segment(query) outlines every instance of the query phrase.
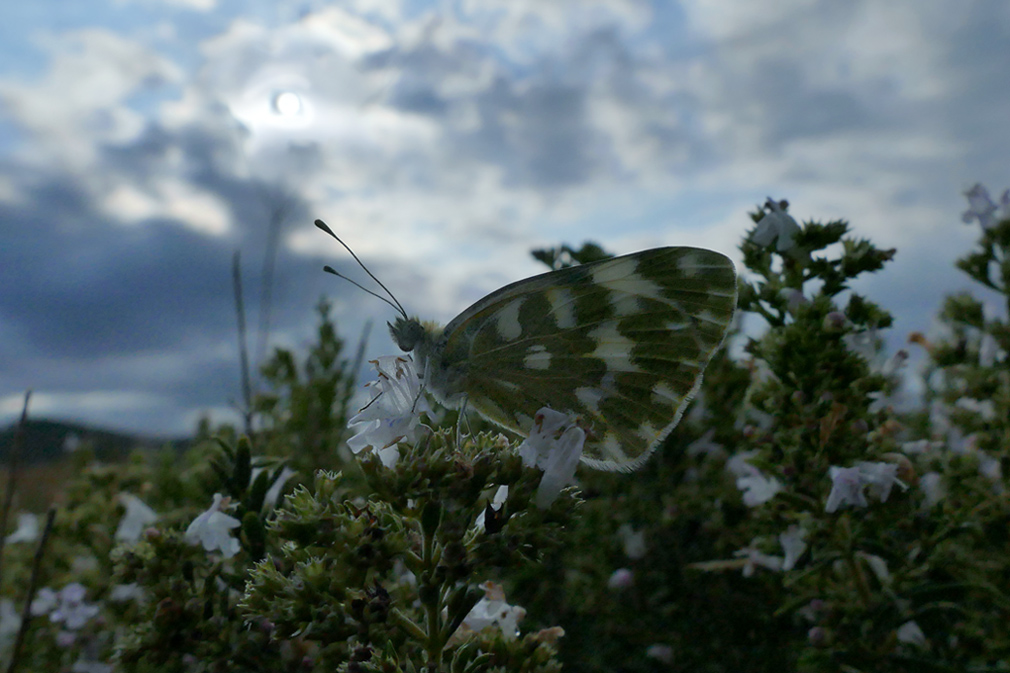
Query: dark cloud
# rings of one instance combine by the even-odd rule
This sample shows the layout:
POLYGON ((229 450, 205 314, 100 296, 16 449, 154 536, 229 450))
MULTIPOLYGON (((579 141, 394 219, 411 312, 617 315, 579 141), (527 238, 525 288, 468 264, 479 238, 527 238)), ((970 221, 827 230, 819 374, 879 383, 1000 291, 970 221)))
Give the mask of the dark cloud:
POLYGON ((4 281, 0 286, 0 351, 10 355, 0 365, 0 395, 15 395, 28 388, 50 395, 116 394, 122 406, 100 409, 71 403, 63 417, 117 424, 137 431, 180 432, 186 410, 217 407, 235 398, 238 388, 236 319, 231 270, 233 251, 241 249, 250 348, 255 349, 262 302, 263 263, 272 220, 279 222, 270 322, 274 334, 309 334, 313 320, 312 306, 325 288, 320 262, 293 255, 281 244, 289 228, 310 222, 305 201, 287 185, 237 177, 225 157, 237 152, 226 139, 187 129, 174 133, 152 126, 134 144, 100 148, 94 169, 113 182, 153 188, 165 177, 164 158, 174 151, 183 158, 185 178, 224 203, 236 227, 227 235, 212 235, 195 230, 186 222, 161 216, 127 224, 112 220, 95 199, 89 177, 53 171, 33 174, 17 164, 0 168, 0 176, 16 177, 23 188, 17 202, 0 202, 0 219, 5 225, 0 257, 4 281), (135 396, 136 404, 124 402, 135 396))
MULTIPOLYGON (((713 200, 751 204, 771 182, 865 190, 873 203, 913 212, 915 203, 955 208, 964 181, 1006 174, 1005 120, 1010 88, 1002 86, 1010 61, 1001 1, 969 3, 948 26, 941 15, 923 18, 923 44, 938 61, 932 76, 943 95, 907 94, 902 70, 878 62, 850 77, 845 68, 862 58, 858 44, 834 43, 863 16, 859 7, 810 10, 723 38, 702 36, 692 47, 674 47, 683 16, 659 27, 599 17, 548 40, 553 9, 530 9, 524 23, 538 26, 536 46, 525 50, 522 36, 494 34, 492 19, 434 21, 409 40, 389 23, 389 46, 364 57, 300 26, 227 28, 221 16, 185 35, 214 36, 199 73, 182 81, 172 123, 150 108, 146 127, 135 135, 120 102, 82 104, 90 118, 79 127, 114 140, 74 148, 88 159, 86 174, 58 164, 40 169, 28 160, 0 165, 0 191, 7 181, 20 187, 17 199, 0 200, 3 244, 0 248, 0 353, 0 395, 12 395, 29 386, 65 394, 99 391, 159 397, 150 407, 73 411, 138 429, 178 430, 181 417, 197 408, 220 406, 236 396, 238 376, 230 264, 233 251, 241 248, 251 331, 258 323, 264 257, 273 222, 283 222, 281 237, 330 213, 370 236, 390 236, 390 247, 418 234, 439 239, 446 251, 467 259, 487 253, 477 236, 512 244, 530 231, 511 224, 521 218, 550 219, 538 203, 588 196, 597 185, 655 186, 697 179, 713 200), (109 187, 126 186, 143 194, 157 194, 168 183, 189 186, 220 203, 234 227, 226 234, 205 233, 170 212, 128 224, 108 219, 109 187), (246 109, 246 128, 236 121, 244 95, 274 86, 276 71, 283 71, 323 116, 317 138, 297 135, 297 143, 264 141, 285 132, 246 109), (906 141, 886 148, 857 145, 863 138, 906 141), (812 145, 810 157, 782 159, 792 148, 812 145), (314 212, 310 194, 336 213, 314 212), (451 242, 445 233, 465 231, 472 239, 451 242), (746 182, 736 166, 757 170, 746 182), (837 140, 854 139, 839 152, 837 140)), ((349 292, 343 334, 352 338, 363 320, 386 307, 357 308, 364 296, 319 271, 322 262, 281 247, 277 254, 271 325, 286 345, 304 347, 312 334, 313 305, 321 294, 349 292)), ((895 333, 924 328, 938 303, 938 283, 956 283, 949 259, 961 232, 938 243, 913 240, 890 269, 867 281, 866 290, 899 315, 895 333)), ((379 245, 374 272, 433 304, 423 283, 406 281, 416 269, 391 268, 397 256, 379 245)), ((20 85, 3 89, 11 110, 22 95, 34 110, 52 110, 61 81, 39 93, 20 85)), ((135 86, 126 67, 122 90, 164 88, 171 67, 151 65, 135 86)), ((76 124, 72 111, 38 122, 16 120, 44 140, 48 124, 76 124)), ((132 45, 119 46, 114 64, 140 57, 132 45)), ((15 125, 0 120, 2 136, 14 136, 15 125)), ((197 59, 182 43, 173 45, 191 63, 197 59)), ((319 253, 337 250, 319 234, 319 253)), ((546 226, 537 236, 571 235, 546 226)), ((473 286, 442 291, 473 294, 473 286)), ((372 341, 389 343, 379 328, 372 341)))

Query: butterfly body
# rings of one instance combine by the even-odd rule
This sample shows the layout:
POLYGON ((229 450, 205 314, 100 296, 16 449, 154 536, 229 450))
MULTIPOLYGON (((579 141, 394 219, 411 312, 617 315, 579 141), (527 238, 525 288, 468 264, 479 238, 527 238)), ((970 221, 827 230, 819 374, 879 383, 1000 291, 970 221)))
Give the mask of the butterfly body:
POLYGON ((479 300, 441 329, 412 318, 400 318, 389 327, 394 340, 402 350, 414 353, 426 387, 442 403, 457 409, 464 403, 497 424, 526 436, 530 431, 535 413, 544 406, 579 417, 587 433, 582 462, 599 469, 630 470, 637 468, 676 425, 701 382, 703 369, 723 340, 736 306, 736 276, 732 261, 718 253, 700 248, 671 247, 653 249, 554 271, 512 283, 479 300))

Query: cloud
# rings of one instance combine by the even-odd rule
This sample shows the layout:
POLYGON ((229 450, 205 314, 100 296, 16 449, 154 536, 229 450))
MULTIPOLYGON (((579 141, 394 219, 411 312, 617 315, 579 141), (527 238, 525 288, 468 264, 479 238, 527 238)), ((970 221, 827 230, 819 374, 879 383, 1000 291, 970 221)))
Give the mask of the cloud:
POLYGON ((32 82, 0 81, 0 100, 9 118, 32 136, 30 151, 20 153, 19 159, 25 163, 63 165, 84 172, 94 159, 96 147, 102 143, 127 143, 135 140, 145 127, 143 116, 127 104, 127 99, 146 89, 158 87, 178 79, 182 73, 171 62, 137 43, 105 29, 90 28, 41 39, 42 45, 51 55, 50 65, 44 79, 32 82))
MULTIPOLYGON (((134 408, 134 420, 175 428, 199 406, 222 408, 237 379, 229 266, 232 250, 243 249, 251 310, 257 303, 262 260, 275 223, 281 244, 272 324, 288 344, 303 345, 311 332, 311 305, 323 291, 340 293, 335 313, 350 336, 370 317, 384 317, 386 306, 319 273, 322 257, 356 274, 340 248, 310 226, 315 216, 327 220, 408 306, 426 317, 447 319, 500 285, 541 270, 525 255, 530 247, 595 238, 617 251, 670 243, 705 245, 731 253, 748 222, 745 213, 767 195, 789 199, 800 217, 851 217, 857 233, 870 231, 880 244, 899 246, 898 262, 870 285, 897 312, 913 290, 916 316, 955 274, 933 274, 931 284, 921 283, 922 264, 940 268, 969 243, 971 233, 957 223, 962 188, 978 179, 1008 183, 1004 124, 1010 100, 1003 78, 1010 65, 1005 4, 992 0, 956 7, 940 0, 845 4, 797 0, 757 9, 742 0, 675 4, 617 0, 539 2, 500 0, 433 6, 360 0, 269 22, 207 0, 190 4, 204 16, 145 3, 152 24, 119 31, 86 25, 40 40, 50 59, 33 80, 0 75, 0 113, 20 137, 0 154, 0 214, 7 231, 0 262, 14 280, 0 289, 0 347, 18 357, 0 372, 0 395, 13 395, 36 380, 51 388, 52 399, 84 415, 85 399, 114 400, 118 390, 139 391, 151 410, 134 408), (156 33, 210 37, 158 41, 141 37, 156 33), (281 110, 281 95, 298 104, 281 110)), ((376 331, 369 355, 389 340, 376 331)))
POLYGON ((160 4, 169 7, 176 7, 193 11, 202 12, 208 12, 217 8, 217 0, 114 0, 115 5, 125 5, 134 4, 145 5, 149 7, 156 7, 160 4))

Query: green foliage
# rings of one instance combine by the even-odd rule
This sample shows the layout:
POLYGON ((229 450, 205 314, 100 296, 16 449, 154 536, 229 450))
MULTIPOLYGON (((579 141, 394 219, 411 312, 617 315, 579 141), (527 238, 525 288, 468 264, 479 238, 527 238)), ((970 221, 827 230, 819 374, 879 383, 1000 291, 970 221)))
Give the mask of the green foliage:
POLYGON ((423 663, 438 670, 447 663, 451 670, 555 670, 543 643, 500 639, 490 658, 478 659, 471 640, 453 640, 459 628, 481 595, 472 578, 488 578, 517 563, 530 563, 561 542, 560 523, 568 518, 579 501, 568 491, 545 511, 531 505, 538 481, 535 472, 523 469, 515 452, 500 436, 484 434, 455 446, 453 431, 436 432, 423 446, 402 446, 403 455, 391 469, 371 455, 361 463, 372 494, 365 500, 347 500, 340 474, 318 473, 313 491, 303 487, 291 495, 270 526, 281 544, 279 554, 255 566, 242 607, 249 617, 269 619, 281 638, 299 637, 316 645, 316 665, 321 671, 345 667, 361 670, 409 670, 423 663), (477 514, 485 510, 491 487, 509 486, 509 498, 498 513, 502 519, 496 532, 473 527, 477 514), (541 652, 542 663, 499 669, 497 661, 521 660, 519 652, 541 652))
POLYGON ((531 253, 534 258, 548 266, 552 270, 557 270, 579 264, 586 264, 614 256, 594 242, 586 242, 578 250, 566 244, 556 248, 537 249, 531 253))
MULTIPOLYGON (((568 669, 580 671, 738 671, 834 671, 1007 670, 1010 549, 1005 535, 1008 507, 994 464, 1007 463, 1008 432, 994 428, 1010 417, 1003 360, 995 367, 958 368, 956 382, 931 420, 896 415, 889 400, 899 382, 894 372, 905 356, 883 358, 878 330, 891 325, 891 317, 871 301, 846 289, 859 274, 878 271, 895 252, 876 250, 868 241, 846 239, 847 223, 804 224, 786 251, 753 244, 750 232, 741 246, 751 275, 740 289, 741 319, 764 318, 764 335, 745 339, 746 363, 718 357, 708 369, 701 398, 660 454, 630 480, 623 475, 582 474, 586 502, 574 524, 574 543, 521 578, 514 596, 538 619, 565 627, 560 653, 568 669), (829 467, 851 467, 862 462, 890 465, 908 491, 896 484, 885 503, 870 497, 868 506, 825 511, 832 486, 829 467), (774 495, 749 507, 738 459, 778 486, 774 495), (806 547, 791 569, 783 571, 783 533, 804 530, 806 547), (970 405, 953 406, 966 396, 998 405, 985 422, 970 405), (644 553, 621 543, 631 531, 644 537, 644 553), (926 482, 943 484, 947 494, 934 504, 935 491, 916 483, 927 474, 926 482), (921 629, 925 640, 917 640, 909 624, 921 629)), ((929 349, 948 381, 954 362, 978 362, 982 332, 999 332, 1003 323, 983 320, 981 304, 967 296, 948 299, 943 319, 954 322, 949 342, 932 342, 929 349)))
MULTIPOLYGON (((197 443, 180 459, 174 451, 135 456, 121 466, 90 466, 82 453, 39 573, 41 585, 58 590, 76 581, 86 588, 84 604, 101 610, 77 629, 40 613, 29 625, 21 671, 53 671, 112 661, 116 671, 514 672, 599 671, 747 672, 1010 671, 1010 510, 1005 477, 1010 468, 1010 324, 988 303, 967 293, 946 298, 934 333, 912 337, 925 356, 926 408, 900 413, 893 403, 906 353, 884 354, 881 332, 892 324, 887 311, 850 288, 863 274, 881 272, 896 253, 850 235, 847 222, 808 222, 769 238, 767 216, 784 226, 784 205, 757 212, 740 248, 747 268, 740 285, 740 327, 710 365, 696 403, 656 456, 635 474, 585 472, 544 510, 534 505, 542 471, 522 466, 517 440, 485 431, 462 438, 455 414, 428 413, 415 437, 351 459, 346 428, 361 355, 347 359, 326 303, 320 303, 317 338, 304 357, 279 348, 263 370, 268 391, 256 400, 256 436, 240 437, 230 428, 201 427, 197 443), (136 539, 116 538, 126 501, 120 494, 136 495, 160 514, 136 539), (193 531, 213 514, 227 523, 210 542, 193 531), (863 480, 848 492, 840 475, 863 480), (498 618, 480 620, 482 605, 498 618)), ((988 222, 958 267, 1008 305, 1010 221, 988 222)), ((32 571, 32 546, 11 542, 6 549, 0 593, 19 607, 32 571)), ((537 251, 534 255, 552 270, 609 256, 596 244, 537 251)), ((0 612, 0 651, 9 652, 12 631, 0 612)))
POLYGON ((350 455, 343 443, 346 437, 351 400, 357 386, 365 338, 364 334, 355 356, 350 359, 343 357, 344 343, 337 334, 336 326, 330 315, 331 304, 322 299, 317 306, 319 317, 316 339, 300 364, 291 350, 277 348, 262 369, 263 380, 269 390, 256 396, 254 407, 265 428, 259 440, 264 444, 264 452, 286 458, 295 470, 303 474, 311 474, 318 469, 340 469, 349 459, 350 455))

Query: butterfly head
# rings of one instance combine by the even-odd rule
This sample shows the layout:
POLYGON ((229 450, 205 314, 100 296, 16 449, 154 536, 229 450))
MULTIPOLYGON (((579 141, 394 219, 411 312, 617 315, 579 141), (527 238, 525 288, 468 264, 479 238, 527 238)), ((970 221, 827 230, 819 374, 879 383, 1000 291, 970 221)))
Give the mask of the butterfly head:
POLYGON ((394 323, 387 323, 392 339, 403 352, 413 352, 417 345, 423 341, 425 332, 424 328, 417 319, 411 318, 397 317, 394 323))

